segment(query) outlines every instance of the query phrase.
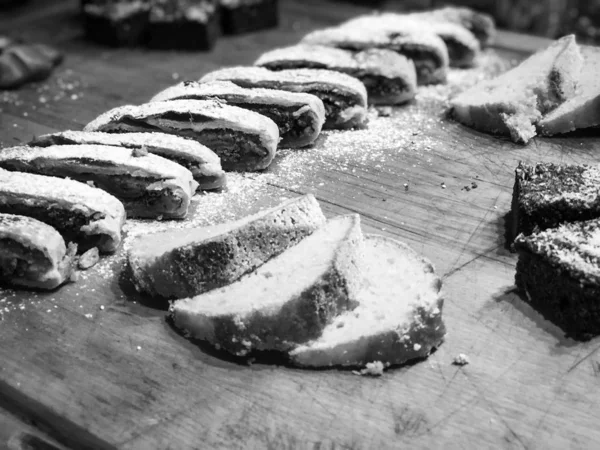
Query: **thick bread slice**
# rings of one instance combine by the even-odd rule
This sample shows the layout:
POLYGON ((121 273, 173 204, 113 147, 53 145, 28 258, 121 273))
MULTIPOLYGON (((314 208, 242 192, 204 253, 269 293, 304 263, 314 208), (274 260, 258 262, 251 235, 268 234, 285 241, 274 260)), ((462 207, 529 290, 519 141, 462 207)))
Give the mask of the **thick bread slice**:
POLYGON ((359 215, 349 215, 335 218, 293 247, 232 284, 196 297, 175 301, 170 308, 174 324, 190 337, 203 340, 242 357, 252 350, 289 350, 301 343, 317 338, 334 317, 345 311, 354 307, 360 279, 359 265, 363 244, 359 215))
POLYGON ((144 149, 151 153, 170 160, 179 164, 191 171, 199 189, 208 190, 223 188, 226 183, 225 173, 222 169, 220 158, 210 149, 196 141, 169 134, 155 132, 143 133, 113 133, 74 131, 65 131, 40 136, 31 141, 28 145, 32 146, 47 147, 53 145, 87 145, 91 144, 117 146, 132 149, 144 149))
POLYGON ((550 136, 556 134, 569 132, 578 129, 592 127, 600 125, 600 48, 591 46, 581 46, 581 51, 584 58, 584 62, 575 96, 564 103, 541 119, 537 125, 541 134, 550 136))
POLYGON ((253 111, 270 118, 278 125, 281 138, 281 147, 303 147, 311 144, 317 139, 325 121, 325 108, 322 101, 318 97, 307 93, 295 92, 273 89, 245 88, 228 81, 218 81, 203 83, 192 81, 185 81, 162 91, 153 97, 150 101, 169 101, 181 99, 192 99, 196 100, 217 99, 223 100, 229 104, 253 111))
POLYGON ((365 240, 364 258, 360 265, 363 283, 358 295, 359 304, 354 310, 345 312, 338 316, 325 328, 320 336, 313 340, 297 347, 289 353, 293 364, 306 367, 347 366, 363 366, 369 362, 380 361, 385 365, 402 364, 412 359, 425 357, 444 340, 445 328, 441 317, 443 300, 440 294, 441 280, 435 273, 432 265, 403 243, 382 236, 366 235, 365 240))
POLYGON ((29 147, 23 146, 4 149, 0 153, 0 167, 8 170, 33 173, 72 179, 93 184, 120 199, 125 207, 128 216, 152 218, 160 217, 169 218, 184 218, 187 214, 191 198, 197 186, 190 171, 178 164, 158 156, 141 151, 102 145, 63 145, 44 147, 29 147))
POLYGON ((159 131, 194 139, 212 150, 220 156, 224 170, 260 170, 269 166, 275 155, 279 138, 278 127, 272 120, 262 115, 214 100, 175 100, 168 102, 153 102, 136 106, 128 105, 115 108, 99 116, 85 127, 84 131, 127 132, 138 132, 159 131))
POLYGON ((83 242, 86 248, 97 246, 101 252, 114 252, 121 244, 121 230, 126 218, 124 206, 118 199, 104 191, 73 180, 19 172, 11 172, 0 168, 0 213, 17 214, 35 218, 56 228, 67 241, 83 242))
POLYGON ((135 240, 127 256, 132 275, 132 280, 138 291, 166 298, 182 298, 196 295, 209 290, 229 284, 300 241, 327 221, 313 195, 309 194, 289 200, 275 207, 237 221, 208 227, 171 231, 144 236, 135 240))
POLYGON ((7 214, 0 214, 0 281, 4 283, 42 289, 54 289, 69 279, 74 267, 74 259, 77 248, 76 244, 71 244, 67 247, 61 235, 51 226, 30 217, 7 214))
POLYGON ((455 97, 451 102, 453 116, 457 121, 479 130, 494 134, 510 135, 513 141, 520 143, 526 143, 536 135, 535 125, 544 115, 575 95, 575 91, 583 63, 583 58, 572 34, 557 40, 547 48, 531 56, 516 67, 493 79, 482 82, 455 97))

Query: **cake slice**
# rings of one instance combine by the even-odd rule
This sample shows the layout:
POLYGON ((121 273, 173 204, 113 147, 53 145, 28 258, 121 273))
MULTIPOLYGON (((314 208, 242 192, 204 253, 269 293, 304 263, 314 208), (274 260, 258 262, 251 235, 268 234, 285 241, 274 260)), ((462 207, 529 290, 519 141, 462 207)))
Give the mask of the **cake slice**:
POLYGON ((521 233, 528 235, 535 231, 556 227, 565 222, 570 222, 600 218, 600 166, 543 164, 529 165, 520 163, 515 171, 515 181, 513 191, 511 217, 512 215, 511 240, 521 233))
POLYGON ((221 165, 220 158, 211 150, 205 146, 195 141, 177 136, 158 132, 140 133, 115 133, 72 131, 65 131, 40 136, 29 142, 28 146, 46 147, 56 145, 106 145, 129 149, 145 150, 149 153, 165 158, 179 164, 189 170, 198 184, 198 188, 204 190, 210 190, 222 188, 226 183, 226 177, 221 165))
POLYGON ((494 134, 509 135, 514 142, 526 143, 536 135, 535 125, 543 116, 574 96, 583 62, 580 51, 572 34, 554 42, 547 48, 531 56, 516 67, 493 79, 484 81, 460 94, 451 100, 452 114, 457 121, 478 130, 494 134))
POLYGON ((279 23, 279 0, 218 0, 220 5, 221 21, 221 25, 225 34, 233 35, 277 27, 279 23))
POLYGON ((47 224, 58 230, 67 242, 78 242, 80 251, 86 250, 92 247, 98 247, 100 251, 112 254, 121 244, 121 230, 125 220, 125 211, 122 203, 113 196, 104 191, 73 180, 19 172, 12 172, 0 168, 0 212, 31 217, 47 224))
POLYGON ((279 70, 305 68, 326 69, 346 73, 360 80, 366 86, 369 103, 391 105, 404 103, 414 98, 416 91, 416 74, 414 63, 402 55, 390 50, 380 49, 372 49, 356 53, 345 50, 327 46, 298 44, 294 46, 274 49, 261 55, 254 65, 265 67, 270 70, 279 70))
POLYGON ((191 81, 186 81, 161 91, 149 101, 168 101, 184 99, 200 100, 213 99, 219 99, 231 105, 256 112, 270 118, 278 125, 281 139, 280 145, 284 147, 302 147, 312 144, 317 138, 323 126, 325 119, 325 109, 322 101, 317 97, 311 94, 285 91, 276 89, 244 88, 228 81, 217 81, 202 83, 191 81))
POLYGON ((97 0, 87 2, 82 5, 84 21, 85 37, 92 41, 111 46, 135 46, 143 43, 146 35, 151 5, 151 0, 97 0))
POLYGON ((102 114, 87 125, 83 131, 126 132, 163 132, 193 139, 208 147, 218 155, 225 170, 255 171, 268 167, 274 158, 279 140, 278 126, 270 119, 255 112, 246 110, 214 100, 175 100, 167 102, 152 102, 136 106, 128 105, 115 108, 102 114))
POLYGON ((9 170, 73 179, 93 185, 108 192, 121 200, 129 217, 156 218, 184 218, 187 214, 191 198, 197 186, 190 171, 176 163, 146 152, 102 145, 63 145, 44 147, 29 147, 23 146, 3 149, 0 153, 0 167, 9 170))
POLYGON ((67 247, 61 235, 51 226, 30 217, 0 213, 0 283, 5 284, 51 290, 61 285, 69 279, 75 265, 74 260, 77 248, 76 244, 71 244, 67 247))
POLYGON ((529 303, 545 317, 565 331, 568 335, 578 339, 589 339, 600 334, 600 255, 600 219, 564 224, 558 227, 527 236, 521 235, 515 240, 515 246, 519 253, 515 279, 517 288, 525 294, 525 300, 529 303))
POLYGON ((355 306, 360 274, 358 264, 361 257, 363 241, 358 214, 334 218, 299 243, 232 284, 195 297, 175 301, 170 308, 174 325, 182 330, 189 337, 206 341, 215 346, 242 357, 253 350, 289 350, 298 344, 317 338, 334 317, 355 306))
POLYGON ((207 227, 170 231, 138 237, 127 255, 133 283, 138 291, 158 297, 169 298, 182 298, 196 295, 231 283, 302 240, 326 222, 315 197, 310 194, 289 200, 275 207, 237 221, 207 227))
POLYGON ((274 89, 312 94, 321 99, 325 107, 326 117, 324 128, 335 128, 342 129, 365 126, 367 119, 367 93, 364 85, 356 79, 346 74, 322 69, 306 69, 284 70, 276 72, 260 67, 248 67, 240 66, 225 68, 208 73, 200 79, 201 83, 216 81, 229 81, 242 87, 274 89))
POLYGON ((566 133, 578 129, 600 126, 600 78, 598 74, 600 67, 600 48, 591 46, 581 46, 581 51, 584 58, 584 62, 575 95, 542 118, 537 124, 538 130, 541 134, 549 136, 562 133, 566 133))
POLYGON ((354 366, 358 367, 377 362, 385 366, 402 364, 414 359, 426 357, 443 342, 445 328, 442 318, 443 299, 440 294, 441 280, 435 273, 432 265, 404 244, 386 237, 374 235, 365 235, 364 257, 360 264, 362 284, 357 297, 359 304, 355 309, 340 314, 325 328, 320 336, 291 350, 289 354, 292 362, 303 367, 354 366))

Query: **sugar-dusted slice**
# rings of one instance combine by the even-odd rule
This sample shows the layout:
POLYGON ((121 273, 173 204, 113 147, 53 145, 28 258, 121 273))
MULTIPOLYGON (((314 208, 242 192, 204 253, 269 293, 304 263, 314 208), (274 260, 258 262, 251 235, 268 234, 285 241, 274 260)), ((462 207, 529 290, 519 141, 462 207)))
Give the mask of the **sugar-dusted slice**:
POLYGON ((560 327, 569 335, 578 339, 588 339, 600 334, 600 306, 598 302, 600 295, 600 219, 564 224, 556 228, 547 230, 527 236, 521 235, 515 240, 515 246, 519 253, 515 279, 517 287, 524 294, 524 299, 549 320, 560 327))
POLYGON ((150 218, 184 218, 187 214, 191 198, 197 186, 190 171, 176 163, 143 151, 100 145, 67 145, 43 147, 31 147, 23 146, 4 149, 0 153, 0 167, 9 170, 73 179, 91 184, 110 193, 119 199, 125 207, 128 216, 150 218))
POLYGON ((359 79, 365 86, 367 90, 369 103, 391 105, 404 103, 414 98, 416 91, 416 74, 414 63, 404 56, 394 51, 382 49, 372 49, 356 53, 346 50, 318 45, 299 44, 291 47, 276 48, 261 55, 254 64, 272 70, 279 70, 303 68, 309 68, 326 69, 346 73, 359 79))
POLYGON ((551 163, 530 165, 520 163, 515 171, 515 180, 512 201, 512 212, 511 241, 520 233, 528 235, 537 230, 543 230, 556 227, 565 222, 570 222, 600 218, 600 166, 572 165, 556 165, 551 163))
POLYGON ((142 236, 133 243, 128 254, 128 260, 133 282, 138 291, 162 298, 182 298, 196 295, 231 283, 302 240, 325 222, 325 218, 314 196, 309 194, 286 201, 275 207, 237 221, 207 227, 177 230, 142 236))
POLYGON ((199 82, 222 81, 230 81, 242 87, 275 89, 296 92, 302 92, 312 94, 320 98, 324 103, 326 114, 326 121, 323 128, 347 128, 360 127, 366 124, 367 116, 367 92, 365 86, 358 80, 346 74, 323 69, 298 69, 284 70, 275 72, 261 67, 252 67, 241 66, 224 68, 207 74, 201 78, 199 82))
POLYGON ((417 73, 418 84, 433 84, 446 82, 449 65, 449 57, 447 48, 442 39, 434 33, 423 28, 400 32, 373 28, 366 30, 357 29, 351 26, 347 27, 340 26, 313 31, 302 39, 301 44, 322 45, 356 51, 360 51, 375 48, 382 48, 398 52, 414 62, 417 73))
POLYGON ((69 279, 74 267, 74 260, 77 246, 73 244, 66 245, 61 235, 52 227, 35 219, 29 217, 4 213, 0 213, 0 283, 5 284, 50 290, 59 286, 69 279))
POLYGON ((298 244, 231 284, 195 297, 175 301, 171 307, 171 316, 175 325, 190 337, 206 341, 215 346, 240 356, 246 355, 253 350, 288 350, 320 336, 324 328, 339 314, 354 307, 360 278, 359 265, 363 241, 358 214, 334 218, 298 244))
POLYGON ((323 331, 320 336, 293 349, 290 353, 291 362, 304 367, 351 366, 364 366, 369 363, 381 362, 384 366, 402 364, 413 359, 427 357, 432 350, 442 343, 445 333, 445 327, 442 318, 443 299, 440 293, 441 281, 430 262, 424 259, 403 243, 381 236, 365 235, 364 257, 360 263, 362 284, 358 294, 358 306, 354 309, 338 315, 323 331))
POLYGON ((285 147, 303 147, 311 144, 317 139, 325 121, 325 109, 322 101, 314 95, 304 93, 284 91, 275 89, 245 88, 228 81, 217 81, 202 83, 194 81, 186 81, 170 87, 155 95, 150 101, 168 101, 186 99, 200 100, 213 99, 220 99, 231 105, 257 112, 273 120, 278 126, 281 139, 280 146, 285 147))
POLYGON ((121 231, 126 216, 123 204, 115 197, 102 190, 77 181, 48 176, 19 172, 12 172, 0 168, 0 213, 5 213, 28 216, 44 222, 58 230, 67 242, 78 242, 80 250, 98 246, 100 251, 108 253, 114 252, 121 244, 121 231))
POLYGON ((99 116, 85 127, 84 131, 125 132, 163 132, 193 139, 208 147, 218 155, 225 170, 253 171, 263 169, 269 166, 275 155, 279 138, 278 127, 272 120, 262 115, 215 100, 175 100, 167 102, 152 102, 136 106, 128 105, 115 108, 99 116))
POLYGON ((156 132, 142 133, 115 133, 72 131, 65 131, 40 136, 31 141, 28 145, 32 146, 47 147, 53 145, 87 145, 91 144, 116 146, 131 149, 146 150, 150 153, 163 157, 179 164, 189 170, 198 184, 198 188, 204 190, 220 189, 226 185, 226 176, 221 166, 220 158, 210 149, 196 141, 169 134, 156 132))

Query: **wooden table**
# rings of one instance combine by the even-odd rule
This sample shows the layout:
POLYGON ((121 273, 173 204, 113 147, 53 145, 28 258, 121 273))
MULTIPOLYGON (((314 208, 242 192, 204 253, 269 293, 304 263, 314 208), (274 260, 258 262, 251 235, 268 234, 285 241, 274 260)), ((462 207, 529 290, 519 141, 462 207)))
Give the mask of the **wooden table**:
MULTIPOLYGON (((268 173, 233 177, 231 192, 197 197, 190 226, 241 216, 300 193, 314 192, 327 214, 360 213, 365 232, 376 232, 403 240, 432 261, 443 278, 446 302, 443 313, 448 331, 445 343, 424 362, 388 371, 382 378, 364 378, 347 371, 307 371, 263 363, 247 366, 220 357, 185 340, 165 322, 164 305, 152 305, 133 294, 122 274, 123 255, 104 260, 76 282, 50 294, 34 294, 0 289, 0 405, 10 413, 0 414, 0 439, 11 439, 9 431, 33 425, 51 438, 74 449, 137 448, 265 449, 488 448, 596 448, 600 439, 600 339, 582 343, 568 339, 514 293, 515 256, 504 247, 504 221, 510 205, 514 169, 519 160, 588 163, 597 161, 600 139, 591 132, 550 139, 536 139, 526 147, 472 131, 443 117, 443 103, 453 86, 423 89, 416 104, 393 111, 391 117, 377 117, 374 110, 370 131, 326 134, 312 151, 283 152, 268 173), (453 357, 464 352, 472 361, 462 368, 452 365, 453 357)), ((2 15, 0 28, 31 39, 51 40, 66 51, 67 59, 50 81, 11 93, 1 93, 0 137, 3 145, 13 145, 45 132, 80 128, 101 112, 124 103, 141 103, 168 85, 224 65, 251 63, 263 50, 295 42, 308 30, 333 24, 364 11, 358 7, 315 0, 301 2, 283 1, 282 26, 277 30, 220 40, 214 52, 205 54, 106 49, 83 42, 75 14, 76 2, 40 2, 28 15, 2 15)), ((505 61, 536 49, 546 41, 502 32, 499 53, 505 61)), ((132 234, 153 230, 152 223, 128 224, 126 243, 132 234)), ((451 79, 476 78, 477 71, 456 73, 451 79)), ((485 61, 503 61, 489 53, 485 61)))

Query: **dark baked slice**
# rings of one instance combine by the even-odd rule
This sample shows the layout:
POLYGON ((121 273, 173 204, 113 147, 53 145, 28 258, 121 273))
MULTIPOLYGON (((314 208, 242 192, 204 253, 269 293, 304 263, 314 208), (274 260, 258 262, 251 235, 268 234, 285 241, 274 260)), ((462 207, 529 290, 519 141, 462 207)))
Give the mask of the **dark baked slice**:
POLYGON ((62 61, 62 54, 57 50, 51 47, 41 44, 16 44, 10 41, 6 43, 7 47, 0 51, 0 88, 5 89, 16 88, 27 82, 36 81, 40 81, 47 78, 51 73, 53 68, 62 61))
POLYGON ((322 69, 300 69, 284 70, 275 72, 261 67, 252 67, 240 66, 225 68, 208 73, 200 79, 200 83, 216 81, 230 81, 242 87, 275 89, 296 92, 302 92, 312 94, 320 98, 325 106, 326 118, 324 128, 338 128, 342 129, 365 126, 367 119, 367 94, 365 86, 358 80, 346 74, 322 69))
POLYGON ((61 235, 52 227, 35 219, 29 217, 4 213, 0 213, 0 282, 4 284, 37 288, 42 289, 53 289, 61 285, 69 279, 74 267, 74 260, 77 249, 76 244, 71 244, 67 247, 61 235))
POLYGON ((33 146, 46 147, 54 145, 87 145, 91 144, 115 146, 120 148, 144 150, 177 163, 189 170, 198 184, 198 189, 207 190, 218 189, 224 187, 226 183, 226 177, 221 165, 220 158, 211 150, 196 141, 169 134, 155 132, 143 133, 115 133, 72 131, 64 131, 40 136, 31 141, 28 145, 33 146))
POLYGON ((192 81, 185 81, 162 91, 152 98, 150 102, 184 99, 204 100, 209 99, 219 99, 231 105, 257 112, 273 120, 278 126, 281 139, 280 146, 285 147, 301 147, 312 144, 317 138, 325 121, 325 109, 322 101, 315 95, 271 89, 254 89, 244 88, 227 81, 218 81, 203 83, 192 81))
POLYGON ((174 49, 207 50, 212 49, 220 33, 220 27, 218 9, 215 0, 153 0, 149 17, 148 36, 147 43, 149 47, 159 49, 174 49))
POLYGON ((423 27, 417 27, 407 28, 402 31, 391 31, 384 28, 370 28, 365 30, 352 26, 340 26, 313 31, 305 36, 300 43, 304 44, 329 46, 354 51, 360 51, 375 48, 387 49, 398 52, 414 62, 417 73, 418 84, 433 84, 446 82, 449 63, 449 57, 446 45, 439 36, 423 27))
POLYGON ((272 28, 277 27, 279 20, 279 11, 278 0, 219 0, 220 5, 221 23, 224 33, 232 35, 272 28))
POLYGON ((46 223, 58 230, 67 242, 78 242, 80 250, 86 250, 92 247, 98 247, 100 251, 108 253, 114 252, 121 244, 121 230, 126 217, 123 205, 118 199, 104 191, 73 180, 0 169, 0 212, 31 217, 46 223))
POLYGON ((190 171, 176 163, 143 151, 100 145, 64 145, 45 147, 16 147, 4 149, 0 153, 0 167, 8 170, 33 173, 64 178, 69 178, 91 184, 110 193, 122 201, 129 217, 156 218, 184 218, 187 214, 191 198, 197 186, 190 171))
POLYGON ((402 55, 390 50, 380 49, 372 49, 355 53, 350 51, 327 46, 298 44, 294 46, 274 49, 261 55, 254 64, 272 70, 279 70, 305 68, 314 69, 326 69, 346 73, 360 80, 365 86, 367 90, 369 103, 391 105, 404 103, 414 98, 416 91, 416 74, 414 63, 402 55))
POLYGON ((206 227, 171 231, 138 237, 127 254, 133 282, 138 291, 158 297, 169 298, 182 298, 196 295, 231 283, 297 243, 315 231, 325 220, 318 203, 312 195, 306 195, 285 202, 275 207, 237 221, 206 227))
POLYGON ((144 42, 147 30, 151 4, 151 0, 137 0, 133 1, 127 0, 94 0, 83 5, 85 35, 87 39, 109 46, 137 46, 144 42))
POLYGON ((519 253, 515 279, 517 287, 523 293, 526 300, 545 317, 565 331, 569 335, 578 339, 587 339, 600 334, 600 260, 600 220, 594 220, 565 224, 529 236, 519 235, 515 242, 515 246, 519 253))
POLYGON ((136 106, 128 105, 115 108, 101 115, 86 126, 84 131, 125 132, 162 132, 194 139, 214 151, 221 159, 222 165, 225 170, 253 171, 263 169, 269 166, 275 155, 279 138, 278 127, 272 120, 255 112, 246 110, 214 100, 175 100, 167 102, 152 102, 136 106))
POLYGON ((596 166, 589 166, 544 164, 528 165, 520 163, 515 171, 515 182, 513 187, 511 240, 521 233, 528 235, 535 231, 557 227, 560 223, 587 220, 600 217, 600 169, 596 166))

